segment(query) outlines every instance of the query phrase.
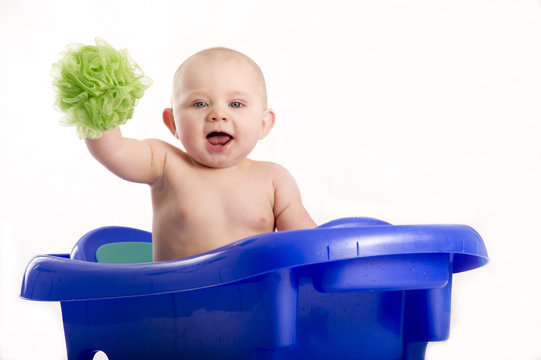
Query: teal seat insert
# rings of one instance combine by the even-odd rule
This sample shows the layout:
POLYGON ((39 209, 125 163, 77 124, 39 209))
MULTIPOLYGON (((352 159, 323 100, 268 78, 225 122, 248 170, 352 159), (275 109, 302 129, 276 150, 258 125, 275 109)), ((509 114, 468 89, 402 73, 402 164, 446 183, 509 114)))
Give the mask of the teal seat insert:
POLYGON ((115 243, 110 243, 100 246, 96 252, 96 259, 98 263, 126 264, 139 263, 152 262, 152 244, 148 242, 117 242, 115 243))

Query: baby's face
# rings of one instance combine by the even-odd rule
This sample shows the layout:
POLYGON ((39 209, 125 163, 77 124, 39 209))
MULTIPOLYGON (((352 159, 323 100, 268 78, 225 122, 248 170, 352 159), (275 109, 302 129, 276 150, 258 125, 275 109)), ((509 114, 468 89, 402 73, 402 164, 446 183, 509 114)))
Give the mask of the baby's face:
POLYGON ((174 120, 175 131, 169 127, 181 141, 188 155, 199 164, 214 168, 225 168, 239 164, 251 152, 258 140, 267 135, 274 122, 274 115, 271 110, 267 109, 263 81, 259 74, 247 60, 234 56, 218 55, 196 57, 185 64, 175 79, 172 102, 172 112, 174 120))

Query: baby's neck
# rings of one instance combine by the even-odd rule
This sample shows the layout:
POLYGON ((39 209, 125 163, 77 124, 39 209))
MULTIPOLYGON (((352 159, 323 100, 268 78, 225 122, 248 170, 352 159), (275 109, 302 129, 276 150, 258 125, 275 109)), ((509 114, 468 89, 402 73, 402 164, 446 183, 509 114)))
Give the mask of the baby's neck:
POLYGON ((196 161, 195 159, 188 155, 191 163, 194 168, 199 169, 225 173, 229 172, 233 172, 244 169, 253 161, 251 159, 245 158, 236 163, 226 167, 213 167, 202 164, 196 161))

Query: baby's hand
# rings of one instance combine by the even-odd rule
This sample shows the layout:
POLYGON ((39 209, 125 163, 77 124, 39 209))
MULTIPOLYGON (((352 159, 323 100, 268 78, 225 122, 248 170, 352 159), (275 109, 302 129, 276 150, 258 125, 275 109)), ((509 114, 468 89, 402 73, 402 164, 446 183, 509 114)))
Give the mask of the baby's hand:
POLYGON ((57 91, 56 106, 67 115, 62 121, 63 125, 76 126, 80 138, 98 139, 103 131, 112 130, 118 125, 123 124, 132 117, 134 108, 146 89, 151 85, 152 80, 144 75, 142 70, 129 56, 125 50, 118 51, 113 48, 102 39, 96 38, 96 46, 86 46, 79 44, 73 44, 68 47, 59 61, 53 65, 53 84, 57 91))

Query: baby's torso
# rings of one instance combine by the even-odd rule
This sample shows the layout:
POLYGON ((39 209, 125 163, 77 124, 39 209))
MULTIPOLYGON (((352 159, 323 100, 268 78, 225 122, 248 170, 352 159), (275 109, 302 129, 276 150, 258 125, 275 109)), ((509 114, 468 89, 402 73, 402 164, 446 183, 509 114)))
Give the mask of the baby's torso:
POLYGON ((273 209, 274 203, 274 189, 272 172, 267 164, 248 160, 241 167, 228 169, 215 169, 203 168, 186 162, 186 158, 169 158, 166 165, 164 177, 161 183, 152 186, 152 195, 154 216, 153 229, 154 260, 166 260, 189 256, 204 252, 252 235, 273 231, 275 226, 273 209))

